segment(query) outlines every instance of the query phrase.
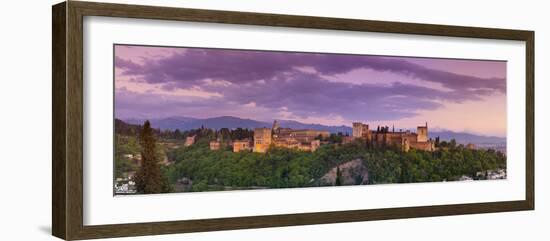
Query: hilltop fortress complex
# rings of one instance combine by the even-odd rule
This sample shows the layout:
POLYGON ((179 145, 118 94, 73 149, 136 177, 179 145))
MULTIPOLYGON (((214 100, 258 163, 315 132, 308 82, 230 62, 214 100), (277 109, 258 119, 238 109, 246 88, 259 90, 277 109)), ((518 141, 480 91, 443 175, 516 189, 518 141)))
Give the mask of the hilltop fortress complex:
MULTIPOLYGON (((328 143, 328 141, 322 142, 330 137, 330 132, 325 130, 301 129, 281 128, 277 120, 275 120, 271 128, 254 128, 253 140, 246 139, 244 140, 234 140, 227 143, 223 143, 219 140, 214 140, 210 142, 210 150, 216 150, 225 145, 231 145, 234 152, 249 151, 264 153, 272 146, 287 148, 295 148, 304 151, 309 151, 314 152, 320 147, 322 143, 328 143)), ((435 151, 435 142, 428 137, 428 125, 417 127, 417 132, 415 133, 408 130, 404 131, 396 131, 392 128, 391 132, 388 127, 378 127, 377 130, 370 130, 369 125, 358 122, 353 123, 352 136, 342 136, 342 143, 344 144, 356 141, 362 142, 366 145, 383 146, 396 146, 406 152, 412 149, 431 151, 435 151)))
POLYGON ((391 132, 388 127, 380 127, 375 131, 370 130, 368 125, 356 121, 353 126, 352 136, 344 139, 344 142, 350 142, 359 138, 368 143, 388 145, 394 145, 399 147, 406 152, 411 149, 415 149, 427 151, 435 151, 435 142, 428 137, 428 125, 426 122, 425 126, 417 126, 417 134, 408 130, 404 131, 395 131, 393 127, 391 132))
POLYGON ((278 122, 275 119, 272 128, 256 128, 254 131, 254 146, 253 151, 263 153, 267 151, 270 145, 287 148, 298 148, 299 150, 310 151, 315 151, 321 144, 320 140, 316 139, 317 137, 328 138, 331 132, 322 130, 314 130, 310 129, 296 130, 288 128, 281 128, 278 122))
MULTIPOLYGON (((391 132, 388 127, 379 128, 375 131, 369 129, 369 125, 358 122, 354 122, 353 127, 352 136, 344 136, 343 143, 349 143, 356 140, 363 141, 365 144, 370 143, 377 145, 397 146, 407 153, 411 148, 426 151, 435 151, 435 144, 428 136, 428 125, 417 127, 417 133, 409 131, 396 131, 392 128, 391 132)), ((288 128, 281 128, 278 122, 274 121, 272 128, 256 128, 254 131, 254 139, 253 152, 266 152, 271 144, 273 144, 278 147, 295 148, 307 151, 315 151, 322 144, 318 137, 327 138, 331 135, 328 131, 323 131, 307 129, 303 130, 295 130, 288 128)))

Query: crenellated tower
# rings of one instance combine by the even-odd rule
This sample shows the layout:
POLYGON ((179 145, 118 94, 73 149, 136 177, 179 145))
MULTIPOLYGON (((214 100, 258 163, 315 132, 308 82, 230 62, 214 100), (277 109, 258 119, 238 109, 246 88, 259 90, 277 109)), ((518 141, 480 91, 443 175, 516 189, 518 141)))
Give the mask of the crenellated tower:
POLYGON ((429 140, 428 135, 428 124, 426 121, 425 126, 418 126, 417 129, 417 142, 427 142, 429 140))

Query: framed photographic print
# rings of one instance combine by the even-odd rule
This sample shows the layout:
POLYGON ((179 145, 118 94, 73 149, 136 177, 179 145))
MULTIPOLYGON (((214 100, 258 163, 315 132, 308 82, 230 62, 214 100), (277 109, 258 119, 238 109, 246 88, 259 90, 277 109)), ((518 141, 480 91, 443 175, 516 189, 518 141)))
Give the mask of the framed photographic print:
POLYGON ((525 210, 534 210, 534 32, 530 31, 238 12, 68 1, 53 6, 53 137, 52 224, 53 235, 67 240, 346 222, 525 210))

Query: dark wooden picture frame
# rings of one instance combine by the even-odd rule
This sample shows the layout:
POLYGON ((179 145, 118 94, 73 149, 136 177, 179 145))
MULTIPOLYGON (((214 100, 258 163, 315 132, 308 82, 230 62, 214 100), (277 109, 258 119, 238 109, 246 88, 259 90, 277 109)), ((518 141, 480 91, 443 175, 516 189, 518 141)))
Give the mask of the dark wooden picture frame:
POLYGON ((178 233, 301 225, 393 219, 528 210, 534 210, 534 31, 529 31, 407 23, 316 17, 204 10, 130 5, 69 1, 52 6, 52 45, 53 115, 52 180, 52 231, 54 236, 69 240, 178 233), (525 56, 526 60, 526 154, 525 158, 526 170, 525 200, 479 203, 376 209, 243 217, 142 223, 88 226, 83 224, 83 73, 83 16, 100 16, 219 23, 323 29, 459 37, 504 40, 517 40, 526 42, 525 56))

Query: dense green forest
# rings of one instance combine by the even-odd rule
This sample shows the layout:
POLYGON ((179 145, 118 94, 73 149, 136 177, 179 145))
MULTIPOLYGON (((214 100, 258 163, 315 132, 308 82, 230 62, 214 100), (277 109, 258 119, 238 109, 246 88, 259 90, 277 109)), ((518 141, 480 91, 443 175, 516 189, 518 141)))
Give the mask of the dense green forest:
MULTIPOLYGON (((432 152, 413 150, 402 152, 399 148, 390 146, 370 146, 358 141, 346 144, 336 144, 322 145, 316 152, 306 152, 293 149, 271 147, 267 153, 241 152, 234 153, 229 146, 215 151, 209 149, 208 141, 220 135, 220 131, 203 128, 185 134, 197 135, 197 141, 189 147, 167 148, 157 143, 157 156, 159 160, 165 156, 171 165, 161 165, 161 171, 172 187, 172 191, 203 191, 237 189, 305 187, 328 185, 319 181, 329 170, 351 160, 359 159, 368 170, 368 184, 455 181, 464 175, 477 179, 484 179, 484 175, 477 175, 487 170, 506 169, 506 155, 492 150, 470 149, 458 144, 453 140, 449 142, 438 142, 439 150, 432 152), (181 184, 183 178, 192 184, 182 189, 181 184)), ((117 178, 130 171, 140 168, 122 155, 129 154, 140 154, 139 137, 128 133, 117 134, 115 164, 117 178)), ((225 134, 231 139, 231 131, 225 134)), ((247 132, 242 135, 251 135, 247 132)), ((162 132, 156 131, 157 135, 162 132)))
POLYGON ((467 149, 460 145, 453 144, 434 152, 419 151, 413 150, 405 153, 396 148, 390 147, 385 148, 377 147, 370 148, 358 142, 341 145, 325 145, 313 153, 283 148, 271 148, 266 154, 260 153, 245 152, 233 153, 230 149, 215 151, 210 151, 206 140, 202 139, 193 146, 177 149, 170 153, 174 165, 165 168, 165 172, 172 184, 182 177, 187 177, 199 186, 192 191, 201 191, 226 187, 256 187, 277 188, 318 186, 322 184, 317 180, 335 166, 354 159, 361 159, 368 169, 369 179, 369 184, 427 182, 449 181, 456 180, 463 175, 478 178, 476 174, 483 171, 506 168, 506 157, 501 153, 490 150, 475 150, 467 149))

